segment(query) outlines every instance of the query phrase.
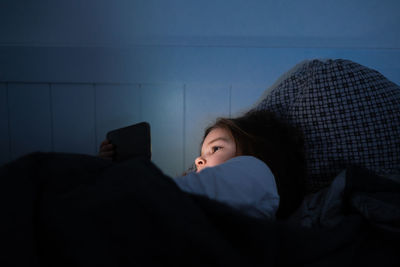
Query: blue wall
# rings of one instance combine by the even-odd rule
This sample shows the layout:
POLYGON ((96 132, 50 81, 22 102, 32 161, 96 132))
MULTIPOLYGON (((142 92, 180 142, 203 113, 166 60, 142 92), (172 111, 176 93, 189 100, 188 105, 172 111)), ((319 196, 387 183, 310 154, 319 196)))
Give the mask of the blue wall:
POLYGON ((259 0, 163 0, 107 1, 103 0, 81 1, 17 1, 7 0, 0 3, 0 164, 35 150, 96 154, 100 143, 108 130, 144 120, 151 122, 154 160, 167 174, 174 176, 189 166, 197 154, 203 129, 217 116, 233 116, 247 109, 283 73, 302 60, 316 58, 346 58, 377 70, 395 83, 400 84, 400 2, 396 0, 306 0, 302 1, 288 0, 273 1, 259 0))

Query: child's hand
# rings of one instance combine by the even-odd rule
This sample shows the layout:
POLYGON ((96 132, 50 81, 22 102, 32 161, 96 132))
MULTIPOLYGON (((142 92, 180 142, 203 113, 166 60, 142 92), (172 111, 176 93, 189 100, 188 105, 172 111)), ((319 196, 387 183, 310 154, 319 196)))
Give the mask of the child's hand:
POLYGON ((99 157, 104 158, 102 159, 107 159, 112 160, 112 158, 115 152, 114 151, 114 146, 108 141, 110 140, 105 139, 101 144, 100 146, 99 157))

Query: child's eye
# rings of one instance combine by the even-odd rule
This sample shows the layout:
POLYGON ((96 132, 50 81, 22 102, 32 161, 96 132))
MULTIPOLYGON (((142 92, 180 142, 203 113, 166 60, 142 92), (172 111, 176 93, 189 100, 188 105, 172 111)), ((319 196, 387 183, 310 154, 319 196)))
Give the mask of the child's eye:
POLYGON ((214 153, 222 148, 221 146, 213 146, 211 150, 212 150, 212 153, 214 153))

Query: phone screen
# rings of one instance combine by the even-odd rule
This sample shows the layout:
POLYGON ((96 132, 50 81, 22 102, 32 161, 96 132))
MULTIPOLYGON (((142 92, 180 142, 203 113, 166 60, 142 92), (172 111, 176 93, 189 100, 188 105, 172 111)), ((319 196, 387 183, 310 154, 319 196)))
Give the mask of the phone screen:
POLYGON ((150 127, 149 123, 145 122, 141 122, 136 124, 121 128, 108 132, 106 137, 114 146, 115 153, 114 154, 113 161, 119 162, 130 158, 139 157, 143 157, 151 159, 151 148, 150 131, 150 127))

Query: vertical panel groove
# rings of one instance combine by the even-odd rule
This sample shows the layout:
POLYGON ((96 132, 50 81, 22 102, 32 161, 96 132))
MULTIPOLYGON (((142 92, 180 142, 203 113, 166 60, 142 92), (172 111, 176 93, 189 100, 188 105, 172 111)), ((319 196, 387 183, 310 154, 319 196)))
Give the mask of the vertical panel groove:
POLYGON ((93 83, 92 86, 93 86, 94 102, 94 141, 95 139, 94 146, 94 154, 98 154, 97 148, 98 146, 97 128, 97 95, 96 91, 97 91, 96 87, 96 83, 93 83))
POLYGON ((232 85, 230 85, 229 90, 229 117, 233 116, 232 115, 232 108, 231 110, 232 104, 232 85))
POLYGON ((184 84, 183 87, 183 117, 182 115, 183 121, 183 128, 182 126, 183 132, 183 153, 183 164, 182 168, 184 172, 187 169, 186 164, 186 84, 184 84))
POLYGON ((52 83, 49 83, 49 100, 50 118, 50 124, 51 136, 50 134, 51 140, 51 151, 54 152, 54 119, 53 104, 52 87, 52 83))
POLYGON ((140 117, 141 119, 139 120, 143 121, 144 119, 144 114, 143 109, 144 111, 143 102, 143 88, 141 83, 137 84, 139 92, 140 102, 139 100, 140 104, 140 108, 139 106, 140 113, 140 117))
POLYGON ((7 81, 6 86, 6 96, 7 114, 7 122, 8 132, 9 150, 9 159, 11 162, 12 158, 12 145, 11 128, 10 112, 9 97, 9 84, 7 81))

